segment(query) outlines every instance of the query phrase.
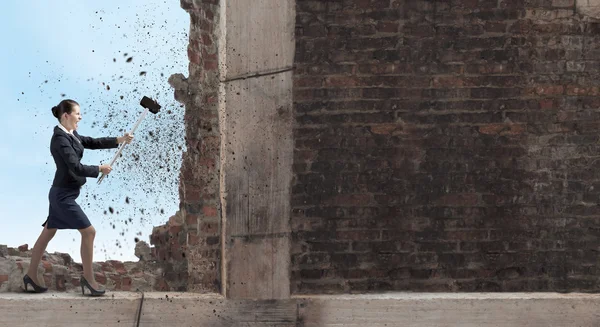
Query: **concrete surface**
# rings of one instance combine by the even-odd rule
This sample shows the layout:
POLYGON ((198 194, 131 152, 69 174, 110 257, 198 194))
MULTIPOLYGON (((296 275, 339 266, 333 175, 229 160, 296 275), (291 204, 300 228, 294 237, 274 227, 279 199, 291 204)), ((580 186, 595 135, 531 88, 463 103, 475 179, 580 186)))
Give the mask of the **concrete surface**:
POLYGON ((269 237, 267 238, 250 240, 234 239, 233 243, 230 248, 230 253, 228 259, 228 272, 229 276, 227 288, 231 293, 236 294, 236 298, 247 299, 257 298, 260 299, 285 299, 289 297, 290 291, 289 286, 289 256, 285 256, 288 252, 290 246, 288 237, 269 237), (284 284, 284 279, 288 282, 284 284))
MULTIPOLYGON (((295 301, 228 301, 217 295, 204 295, 189 293, 156 293, 145 293, 139 326, 244 326, 255 327, 262 326, 295 326, 297 307, 295 301)), ((95 298, 69 293, 53 293, 39 294, 8 293, 0 295, 0 310, 3 314, 0 326, 17 326, 21 327, 38 326, 136 326, 141 299, 141 293, 112 293, 108 296, 95 298)))
MULTIPOLYGON (((293 297, 287 300, 230 300, 215 294, 169 293, 156 293, 144 294, 140 326, 305 326, 401 326, 405 327, 448 326, 472 327, 477 326, 519 327, 524 326, 571 326, 588 327, 600 325, 600 315, 596 311, 600 304, 600 295, 592 294, 520 293, 427 294, 419 293, 401 293, 370 295, 314 296, 293 297)), ((113 293, 103 298, 92 298, 70 293, 25 294, 21 293, 3 293, 0 297, 1 326, 135 326, 141 298, 141 293, 113 293)))
POLYGON ((288 299, 290 294, 290 244, 290 206, 293 154, 293 134, 292 69, 295 47, 294 35, 295 19, 295 0, 227 0, 221 2, 219 26, 219 125, 221 136, 221 155, 222 241, 222 293, 229 299, 288 299))
POLYGON ((221 68, 225 68, 221 75, 223 81, 250 75, 257 73, 278 71, 292 67, 293 63, 295 44, 294 36, 295 18, 295 0, 227 0, 222 2, 221 21, 221 31, 223 35, 219 44, 223 47, 220 52, 223 56, 219 60, 221 68))
POLYGON ((281 74, 228 82, 226 88, 226 116, 223 121, 222 167, 227 197, 227 216, 228 236, 233 237, 252 235, 267 235, 289 232, 290 199, 294 142, 292 132, 292 98, 291 87, 292 71, 281 74))
POLYGON ((222 201, 225 248, 223 257, 226 265, 225 293, 228 297, 245 298, 283 299, 289 298, 289 239, 290 201, 293 157, 292 100, 291 87, 292 71, 279 74, 226 82, 224 98, 226 103, 220 124, 222 133, 221 158, 222 201))
POLYGON ((600 295, 580 294, 531 293, 427 294, 397 293, 393 294, 346 296, 313 296, 298 298, 303 303, 298 316, 302 318, 304 327, 321 326, 374 326, 378 327, 393 326, 437 327, 441 326, 472 327, 486 326, 507 327, 536 326, 600 326, 600 315, 596 312, 600 301, 600 295))

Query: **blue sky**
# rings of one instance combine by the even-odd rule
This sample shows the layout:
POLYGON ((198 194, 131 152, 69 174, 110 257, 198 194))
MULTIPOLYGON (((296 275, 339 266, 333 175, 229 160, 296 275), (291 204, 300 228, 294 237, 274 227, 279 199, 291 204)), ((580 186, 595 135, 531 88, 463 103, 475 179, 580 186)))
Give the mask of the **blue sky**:
MULTIPOLYGON (((120 135, 131 128, 142 111, 138 101, 145 95, 156 98, 163 107, 158 115, 149 114, 139 127, 134 142, 125 148, 123 157, 118 160, 111 175, 99 186, 94 179, 89 179, 78 200, 97 230, 95 260, 137 260, 134 255, 135 238, 148 241, 153 226, 161 225, 178 209, 178 177, 182 151, 184 151, 183 107, 175 101, 167 80, 171 74, 182 73, 187 76, 187 51, 189 16, 176 0, 110 0, 98 1, 84 0, 38 1, 5 0, 3 4, 0 18, 0 97, 3 103, 3 116, 0 120, 0 237, 0 243, 15 247, 26 243, 33 246, 48 212, 48 192, 56 169, 49 151, 50 136, 57 123, 50 109, 66 97, 80 102, 83 119, 78 128, 79 134, 95 137, 120 135)), ((48 247, 47 252, 67 252, 80 262, 79 248, 80 238, 78 231, 59 231, 48 247)), ((87 164, 107 163, 115 154, 115 150, 86 150, 82 163, 87 164)))

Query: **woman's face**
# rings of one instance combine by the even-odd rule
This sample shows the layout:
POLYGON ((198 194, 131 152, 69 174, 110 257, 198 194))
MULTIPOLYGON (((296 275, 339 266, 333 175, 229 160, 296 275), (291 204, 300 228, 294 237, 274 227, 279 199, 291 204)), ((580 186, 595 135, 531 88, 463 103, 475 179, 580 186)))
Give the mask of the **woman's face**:
POLYGON ((80 111, 80 107, 76 104, 70 114, 66 113, 64 114, 62 122, 63 126, 69 130, 77 130, 78 124, 78 122, 82 119, 80 111))

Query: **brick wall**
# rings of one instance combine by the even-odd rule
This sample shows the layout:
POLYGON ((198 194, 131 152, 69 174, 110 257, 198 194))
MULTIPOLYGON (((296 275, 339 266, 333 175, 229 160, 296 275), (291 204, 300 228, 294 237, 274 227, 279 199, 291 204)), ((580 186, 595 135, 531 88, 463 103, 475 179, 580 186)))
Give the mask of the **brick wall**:
MULTIPOLYGON (((93 266, 96 281, 106 289, 110 291, 165 291, 167 286, 163 274, 165 270, 164 265, 151 255, 151 248, 144 242, 138 242, 136 246, 136 254, 141 260, 137 262, 122 262, 111 260, 103 262, 95 262, 93 266)), ((39 280, 43 279, 43 284, 52 291, 80 292, 80 285, 79 281, 83 271, 82 265, 73 261, 69 254, 54 252, 56 253, 44 253, 38 268, 38 276, 39 280)), ((22 278, 28 270, 31 256, 31 251, 26 244, 16 248, 11 248, 0 244, 0 293, 7 292, 23 292, 22 278)))
POLYGON ((181 74, 175 74, 169 78, 169 82, 175 90, 175 99, 185 105, 186 143, 186 150, 183 155, 180 176, 180 210, 165 225, 154 228, 151 239, 156 257, 164 266, 164 278, 165 290, 186 290, 192 292, 220 292, 220 218, 219 173, 220 139, 218 121, 218 82, 217 33, 219 6, 219 0, 205 0, 201 1, 181 0, 181 7, 190 14, 189 44, 187 51, 190 62, 188 78, 181 74))
POLYGON ((188 55, 190 60, 188 86, 185 90, 176 91, 176 98, 187 105, 185 115, 187 151, 183 158, 180 189, 187 236, 188 256, 188 269, 190 276, 188 291, 203 291, 218 292, 220 288, 220 216, 219 171, 220 141, 218 119, 218 85, 217 31, 219 12, 219 0, 205 0, 201 1, 181 0, 182 7, 190 13, 190 43, 188 47, 188 55))
POLYGON ((393 290, 438 291, 598 291, 600 216, 598 204, 600 185, 598 130, 600 126, 600 24, 583 19, 575 12, 575 0, 453 0, 449 1, 385 0, 297 0, 297 45, 294 93, 296 119, 293 206, 292 290, 296 293, 364 292, 393 290))

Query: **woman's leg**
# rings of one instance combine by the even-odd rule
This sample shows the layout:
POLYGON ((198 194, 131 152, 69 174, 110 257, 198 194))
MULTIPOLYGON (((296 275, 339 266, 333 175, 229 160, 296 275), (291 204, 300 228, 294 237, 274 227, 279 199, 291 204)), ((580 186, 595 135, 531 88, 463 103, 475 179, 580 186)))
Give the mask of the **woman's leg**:
POLYGON ((94 289, 98 289, 98 285, 95 280, 94 276, 93 267, 93 245, 95 237, 96 232, 95 227, 91 226, 84 229, 79 230, 82 236, 81 243, 81 254, 83 269, 83 276, 94 289))
POLYGON ((42 256, 45 251, 49 241, 53 238, 56 233, 57 229, 48 229, 46 224, 40 235, 37 240, 32 251, 32 255, 30 263, 27 274, 37 285, 41 285, 40 284, 37 278, 37 269, 39 265, 42 256))

